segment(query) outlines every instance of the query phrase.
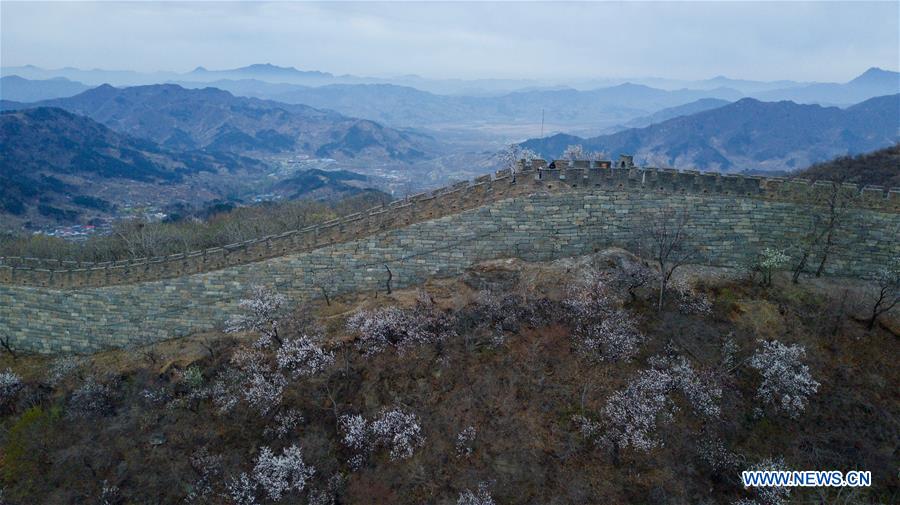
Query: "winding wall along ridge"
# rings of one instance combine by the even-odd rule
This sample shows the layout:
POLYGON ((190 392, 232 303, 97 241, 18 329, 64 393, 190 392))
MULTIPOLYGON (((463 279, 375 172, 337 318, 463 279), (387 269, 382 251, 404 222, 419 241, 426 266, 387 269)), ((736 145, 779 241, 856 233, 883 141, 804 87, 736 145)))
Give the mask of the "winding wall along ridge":
MULTIPOLYGON (((832 182, 746 176, 684 170, 643 168, 613 169, 590 168, 589 162, 574 162, 572 167, 550 170, 544 160, 534 160, 530 165, 520 161, 520 172, 498 171, 493 178, 487 175, 417 195, 310 227, 223 246, 173 255, 108 262, 85 262, 59 261, 36 258, 0 257, 0 284, 48 287, 62 289, 135 283, 207 272, 358 239, 369 235, 460 212, 539 189, 562 190, 582 187, 624 188, 669 194, 720 194, 800 203, 819 204, 832 192, 832 182), (553 181, 560 181, 554 189, 553 181)), ((840 189, 852 197, 853 207, 900 211, 900 188, 887 189, 876 186, 860 187, 854 184, 843 184, 840 189)), ((558 160, 556 166, 562 166, 566 161, 558 160)))
MULTIPOLYGON (((709 264, 736 265, 747 263, 764 247, 784 248, 798 243, 808 232, 820 205, 833 191, 831 183, 810 184, 805 182, 664 170, 580 169, 547 170, 539 162, 513 177, 506 172, 480 178, 311 229, 286 234, 216 251, 85 269, 55 271, 5 266, 0 289, 0 336, 8 336, 14 349, 42 352, 88 352, 169 338, 216 327, 238 311, 237 303, 253 283, 272 286, 295 301, 352 291, 384 291, 389 269, 394 289, 419 284, 429 278, 456 276, 478 261, 507 257, 541 261, 589 253, 608 246, 627 246, 635 241, 644 213, 673 208, 687 213, 693 239, 709 264)), ((864 276, 900 256, 900 192, 846 185, 839 188, 850 200, 827 265, 827 274, 864 276)))

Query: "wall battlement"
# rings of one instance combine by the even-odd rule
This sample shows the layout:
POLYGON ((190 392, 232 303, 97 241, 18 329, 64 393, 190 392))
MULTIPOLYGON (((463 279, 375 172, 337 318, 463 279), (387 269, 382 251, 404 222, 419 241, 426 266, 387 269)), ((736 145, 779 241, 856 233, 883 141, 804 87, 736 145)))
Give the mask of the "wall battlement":
MULTIPOLYGON (((519 161, 516 173, 505 170, 409 197, 386 205, 306 228, 214 248, 166 256, 97 263, 58 261, 34 258, 0 257, 0 284, 66 289, 139 283, 209 272, 360 239, 371 235, 454 214, 511 198, 538 192, 560 192, 591 188, 663 195, 717 195, 810 205, 823 204, 835 189, 832 183, 714 173, 686 170, 643 168, 600 168, 597 162, 577 161, 566 167, 550 169, 545 160, 519 161)), ((855 208, 900 214, 900 188, 862 187, 844 183, 839 188, 855 208)), ((567 162, 555 161, 557 168, 567 162)))

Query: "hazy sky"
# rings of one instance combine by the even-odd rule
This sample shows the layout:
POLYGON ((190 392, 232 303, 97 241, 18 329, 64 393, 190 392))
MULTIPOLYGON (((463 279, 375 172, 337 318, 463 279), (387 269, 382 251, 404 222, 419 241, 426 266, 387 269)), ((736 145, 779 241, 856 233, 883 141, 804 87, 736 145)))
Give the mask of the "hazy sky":
POLYGON ((0 1, 0 55, 3 67, 30 64, 46 67, 72 66, 86 68, 187 71, 200 64, 213 70, 266 62, 305 69, 378 76, 414 73, 430 77, 660 77, 705 78, 720 74, 741 78, 846 81, 872 65, 896 70, 900 61, 900 1, 882 2, 616 2, 570 3, 468 2, 321 3, 203 2, 75 2, 57 3, 0 1))

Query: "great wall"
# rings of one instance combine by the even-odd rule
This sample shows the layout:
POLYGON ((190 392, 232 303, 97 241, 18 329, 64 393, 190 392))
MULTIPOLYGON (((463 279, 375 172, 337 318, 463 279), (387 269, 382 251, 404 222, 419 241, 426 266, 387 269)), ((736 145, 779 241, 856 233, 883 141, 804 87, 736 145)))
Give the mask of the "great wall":
MULTIPOLYGON (((236 311, 238 301, 252 284, 270 285, 296 301, 319 296, 324 288, 330 294, 384 289, 389 269, 394 287, 412 286, 432 277, 455 276, 480 260, 509 257, 540 261, 590 253, 602 247, 633 244, 642 215, 662 209, 684 209, 692 235, 707 264, 743 266, 765 247, 784 248, 801 240, 835 186, 830 183, 665 169, 615 168, 586 161, 555 161, 551 169, 542 159, 520 164, 516 172, 501 171, 312 227, 222 247, 171 256, 89 264, 22 258, 0 258, 0 336, 7 336, 12 348, 34 352, 89 352, 169 338, 219 326, 236 311)), ((837 189, 850 203, 839 230, 841 242, 829 258, 826 274, 864 277, 900 255, 900 190, 844 184, 837 189)))

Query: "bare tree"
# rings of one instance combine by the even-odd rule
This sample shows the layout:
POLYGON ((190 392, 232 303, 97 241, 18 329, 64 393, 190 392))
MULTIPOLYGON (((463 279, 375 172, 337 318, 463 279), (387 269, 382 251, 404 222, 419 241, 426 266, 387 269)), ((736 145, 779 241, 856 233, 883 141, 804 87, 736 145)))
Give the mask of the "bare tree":
POLYGON ((816 277, 820 277, 824 271, 825 265, 833 249, 836 245, 837 230, 843 220, 849 201, 849 194, 841 190, 840 184, 835 182, 831 184, 830 191, 823 197, 818 199, 808 209, 810 216, 810 225, 805 236, 801 240, 799 244, 798 263, 793 267, 792 282, 798 284, 800 275, 806 271, 810 260, 814 255, 819 254, 819 262, 815 273, 816 277))
POLYGON ((639 221, 638 240, 638 249, 641 255, 655 263, 659 270, 658 287, 658 311, 662 311, 665 293, 672 276, 677 268, 686 264, 698 256, 698 251, 690 242, 688 226, 689 219, 687 213, 684 209, 676 209, 672 207, 665 207, 652 212, 645 213, 639 221))
POLYGON ((873 279, 877 288, 872 297, 872 306, 869 318, 867 322, 867 330, 873 329, 879 317, 892 309, 900 303, 900 259, 895 259, 891 264, 879 270, 875 275, 873 279))

